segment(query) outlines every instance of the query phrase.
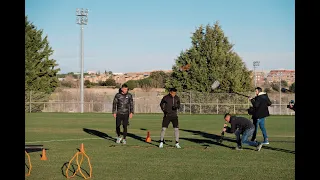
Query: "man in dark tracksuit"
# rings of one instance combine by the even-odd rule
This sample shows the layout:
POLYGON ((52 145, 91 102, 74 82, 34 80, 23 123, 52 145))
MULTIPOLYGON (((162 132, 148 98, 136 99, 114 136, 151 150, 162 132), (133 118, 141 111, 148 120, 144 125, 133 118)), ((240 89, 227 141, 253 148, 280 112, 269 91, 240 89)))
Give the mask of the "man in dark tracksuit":
POLYGON ((251 146, 255 146, 257 151, 260 151, 263 144, 255 141, 249 141, 248 139, 253 133, 255 129, 254 124, 248 119, 243 117, 231 116, 228 112, 224 117, 225 121, 231 124, 231 128, 229 127, 225 124, 223 131, 229 133, 234 133, 236 136, 237 145, 236 150, 242 150, 242 144, 245 144, 251 146), (242 133, 242 139, 240 136, 242 133))
POLYGON ((163 120, 162 123, 162 128, 160 136, 160 143, 159 148, 163 148, 165 132, 171 122, 172 122, 174 130, 175 138, 175 144, 176 148, 181 148, 179 144, 179 125, 177 111, 180 107, 180 98, 176 95, 177 89, 173 88, 172 87, 169 91, 169 94, 165 95, 162 99, 160 103, 160 107, 164 114, 163 120))
POLYGON ((267 133, 265 126, 265 119, 270 115, 269 112, 268 106, 271 106, 272 102, 270 100, 268 96, 265 92, 262 92, 262 88, 258 87, 255 88, 256 97, 252 98, 249 98, 253 106, 253 111, 252 115, 253 123, 255 127, 255 130, 251 139, 251 141, 255 141, 258 128, 258 126, 259 126, 262 132, 264 140, 262 143, 263 144, 269 144, 267 133))
POLYGON ((132 94, 128 93, 128 86, 124 83, 121 88, 121 93, 120 91, 116 94, 113 101, 113 105, 112 110, 114 118, 116 118, 116 127, 117 139, 116 143, 121 143, 126 144, 127 128, 129 120, 129 118, 132 118, 134 111, 134 106, 132 94), (123 138, 120 137, 120 129, 121 123, 123 126, 123 138))

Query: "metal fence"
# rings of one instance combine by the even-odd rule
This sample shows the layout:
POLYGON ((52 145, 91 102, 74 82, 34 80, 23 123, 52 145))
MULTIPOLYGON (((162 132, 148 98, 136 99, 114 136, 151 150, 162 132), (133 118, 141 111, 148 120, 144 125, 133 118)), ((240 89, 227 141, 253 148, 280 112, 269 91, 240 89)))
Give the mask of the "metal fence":
MULTIPOLYGON (((230 93, 210 93, 188 92, 182 92, 177 94, 179 95, 181 102, 181 108, 179 109, 179 113, 184 114, 223 114, 227 112, 235 114, 247 114, 247 110, 251 105, 250 101, 245 97, 230 93)), ((79 93, 75 92, 61 91, 49 95, 41 92, 26 92, 25 99, 25 112, 80 112, 79 93)), ((135 92, 131 92, 134 98, 134 107, 135 113, 162 113, 159 104, 162 98, 165 94, 164 92, 156 91, 137 91, 135 92)), ((117 89, 115 89, 113 93, 99 92, 89 92, 85 90, 84 95, 84 112, 111 113, 112 111, 112 102, 117 89)), ((294 111, 287 108, 288 102, 291 100, 296 100, 294 94, 282 93, 280 101, 280 93, 270 93, 268 95, 273 104, 269 108, 270 114, 279 115, 294 115, 294 111)), ((250 96, 254 96, 253 92, 245 94, 250 96)))

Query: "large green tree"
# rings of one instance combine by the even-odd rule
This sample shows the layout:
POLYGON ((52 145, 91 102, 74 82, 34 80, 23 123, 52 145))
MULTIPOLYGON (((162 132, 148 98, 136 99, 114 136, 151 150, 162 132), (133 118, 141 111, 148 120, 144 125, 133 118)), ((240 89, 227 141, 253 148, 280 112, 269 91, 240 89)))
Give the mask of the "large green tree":
POLYGON ((220 88, 216 89, 215 92, 228 92, 232 91, 241 92, 247 92, 252 89, 252 79, 250 75, 251 73, 246 67, 244 63, 237 53, 233 51, 233 44, 230 43, 228 39, 224 34, 218 22, 217 22, 212 26, 208 25, 205 27, 201 26, 196 29, 191 38, 191 48, 181 52, 179 57, 176 59, 176 63, 172 68, 173 71, 170 77, 166 82, 166 88, 175 87, 180 91, 190 91, 190 90, 198 92, 211 92, 211 85, 216 79, 221 83, 220 88), (188 64, 192 65, 188 71, 180 70, 180 66, 184 66, 188 64))
MULTIPOLYGON (((56 68, 58 65, 55 60, 50 58, 53 53, 53 51, 49 44, 47 36, 43 37, 43 30, 38 30, 35 25, 28 20, 27 15, 25 18, 25 84, 26 102, 28 102, 31 96, 32 101, 47 101, 49 96, 58 86, 58 82, 57 73, 61 70, 58 68, 56 68)), ((35 104, 31 111, 39 111, 40 109, 35 104)))

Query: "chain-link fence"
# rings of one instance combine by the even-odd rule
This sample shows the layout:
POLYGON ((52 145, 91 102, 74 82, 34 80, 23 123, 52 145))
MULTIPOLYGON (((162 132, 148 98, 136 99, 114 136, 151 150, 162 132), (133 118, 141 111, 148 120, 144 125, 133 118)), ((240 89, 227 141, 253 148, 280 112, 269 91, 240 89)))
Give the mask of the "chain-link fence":
MULTIPOLYGON (((181 101, 181 108, 179 109, 179 113, 188 114, 223 114, 227 112, 235 114, 247 114, 247 110, 251 105, 250 101, 246 97, 231 93, 202 93, 189 91, 191 92, 183 92, 177 93, 181 101)), ((61 90, 50 95, 40 92, 26 92, 25 99, 25 108, 26 112, 80 112, 80 95, 79 90, 69 91, 61 90)), ((84 102, 83 106, 84 112, 89 112, 112 113, 112 102, 115 94, 117 93, 118 89, 108 90, 108 92, 89 90, 85 88, 84 95, 84 102)), ((162 91, 132 91, 131 93, 134 98, 134 105, 135 113, 162 113, 159 105, 162 98, 166 93, 162 91)), ((286 93, 269 93, 268 95, 273 104, 269 108, 270 114, 285 115, 294 115, 294 111, 287 108, 287 106, 290 100, 295 100, 295 95, 286 93)), ((252 92, 250 93, 242 93, 246 95, 252 96, 256 95, 252 92)))

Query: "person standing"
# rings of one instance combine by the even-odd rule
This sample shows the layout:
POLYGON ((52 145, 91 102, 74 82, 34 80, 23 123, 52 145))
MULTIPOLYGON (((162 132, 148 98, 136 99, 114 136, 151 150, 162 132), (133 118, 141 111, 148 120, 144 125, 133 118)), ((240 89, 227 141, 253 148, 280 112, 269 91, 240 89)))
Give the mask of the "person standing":
POLYGON ((232 125, 229 127, 225 124, 222 132, 233 133, 236 135, 236 141, 237 143, 236 150, 242 150, 242 144, 256 147, 256 151, 260 151, 262 147, 262 143, 255 141, 249 141, 248 138, 253 135, 253 133, 255 129, 254 124, 248 119, 244 117, 231 116, 231 114, 227 113, 226 113, 224 117, 224 120, 232 125), (241 136, 242 133, 242 138, 241 136))
POLYGON ((267 94, 264 92, 262 92, 262 88, 258 87, 256 87, 255 90, 256 96, 253 98, 249 98, 253 106, 253 110, 252 115, 253 123, 255 127, 255 130, 252 136, 251 140, 254 141, 256 140, 256 136, 258 128, 258 126, 259 126, 262 132, 264 140, 262 143, 263 144, 269 144, 268 136, 267 133, 266 129, 265 124, 266 117, 270 116, 268 107, 272 105, 272 103, 269 98, 267 94))
POLYGON ((174 129, 175 141, 175 147, 177 148, 181 148, 181 146, 179 144, 179 125, 177 111, 180 107, 180 98, 176 95, 177 89, 175 88, 170 88, 169 90, 169 94, 165 95, 162 99, 160 103, 160 107, 164 114, 162 122, 162 127, 160 135, 160 141, 159 148, 163 148, 165 132, 171 121, 174 129))
POLYGON ((134 106, 132 94, 128 93, 128 86, 124 83, 121 87, 121 92, 119 89, 119 91, 115 96, 113 101, 113 105, 112 110, 113 116, 116 120, 116 128, 117 138, 116 143, 121 143, 126 144, 127 129, 129 121, 129 117, 131 119, 133 116, 134 110, 134 106), (123 129, 123 137, 121 137, 120 127, 122 123, 123 129))

